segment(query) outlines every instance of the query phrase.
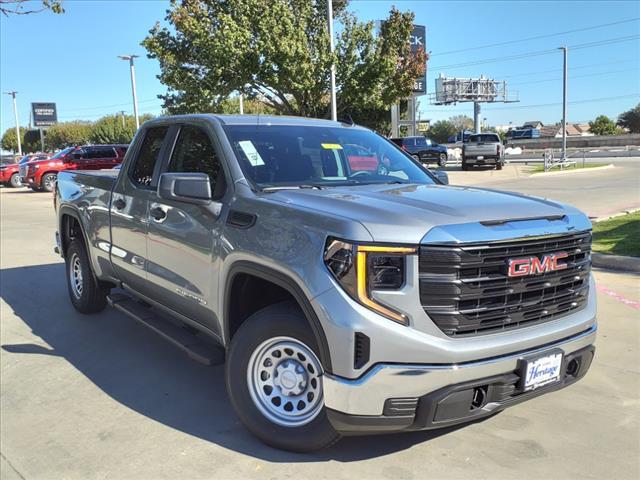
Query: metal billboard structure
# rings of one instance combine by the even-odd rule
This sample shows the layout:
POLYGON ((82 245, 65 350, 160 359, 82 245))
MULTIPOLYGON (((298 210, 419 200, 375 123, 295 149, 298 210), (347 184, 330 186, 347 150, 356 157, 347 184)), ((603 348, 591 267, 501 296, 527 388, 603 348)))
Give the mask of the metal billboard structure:
POLYGON ((448 78, 441 75, 435 79, 435 92, 430 95, 431 103, 435 105, 446 105, 455 104, 459 102, 474 102, 474 132, 480 133, 481 126, 480 117, 480 103, 494 103, 498 102, 505 103, 518 102, 517 93, 508 90, 506 81, 500 81, 482 76, 478 78, 448 78))

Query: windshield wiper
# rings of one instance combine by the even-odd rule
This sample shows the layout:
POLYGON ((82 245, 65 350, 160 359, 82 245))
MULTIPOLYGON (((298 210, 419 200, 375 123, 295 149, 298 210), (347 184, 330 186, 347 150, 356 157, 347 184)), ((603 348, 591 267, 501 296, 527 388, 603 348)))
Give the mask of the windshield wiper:
POLYGON ((312 184, 304 184, 300 185, 290 185, 274 186, 261 188, 263 192, 274 192, 279 190, 302 189, 316 189, 320 190, 324 188, 323 186, 312 184))

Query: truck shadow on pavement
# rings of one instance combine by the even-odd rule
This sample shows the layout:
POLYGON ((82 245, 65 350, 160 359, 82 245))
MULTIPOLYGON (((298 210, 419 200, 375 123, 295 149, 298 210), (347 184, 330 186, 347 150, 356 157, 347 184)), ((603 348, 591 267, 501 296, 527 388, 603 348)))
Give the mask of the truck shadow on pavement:
MULTIPOLYGON (((71 307, 64 280, 64 263, 49 264, 0 270, 1 297, 36 336, 41 338, 50 348, 34 343, 3 344, 2 349, 14 355, 51 355, 65 359, 106 394, 123 405, 163 425, 241 453, 274 462, 312 462, 330 460, 349 462, 391 454, 450 432, 456 428, 427 432, 415 432, 371 437, 347 437, 330 449, 312 454, 295 454, 273 449, 262 444, 247 431, 233 412, 225 391, 224 366, 206 367, 191 360, 183 353, 124 315, 109 308, 99 314, 87 316, 78 313, 71 307)), ((61 385, 71 396, 73 391, 61 385)), ((48 392, 41 391, 43 400, 48 392)))

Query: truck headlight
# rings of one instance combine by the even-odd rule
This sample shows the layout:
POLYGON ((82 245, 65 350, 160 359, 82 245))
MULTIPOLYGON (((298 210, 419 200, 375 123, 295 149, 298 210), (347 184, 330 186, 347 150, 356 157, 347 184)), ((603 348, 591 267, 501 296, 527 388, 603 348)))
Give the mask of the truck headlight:
POLYGON ((372 298, 371 293, 376 290, 399 290, 404 286, 406 279, 406 256, 416 254, 417 249, 413 247, 378 245, 368 245, 354 244, 339 240, 330 239, 324 254, 324 261, 328 268, 347 293, 361 304, 394 321, 405 325, 409 322, 406 316, 372 298))

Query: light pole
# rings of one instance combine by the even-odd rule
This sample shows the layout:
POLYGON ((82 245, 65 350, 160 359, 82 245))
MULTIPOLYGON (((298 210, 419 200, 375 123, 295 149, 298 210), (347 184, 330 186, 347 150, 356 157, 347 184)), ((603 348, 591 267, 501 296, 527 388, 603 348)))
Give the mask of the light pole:
MULTIPOLYGON (((337 121, 337 109, 336 94, 335 65, 332 60, 330 72, 330 88, 331 110, 331 118, 333 121, 337 121)), ((333 56, 334 49, 333 28, 333 9, 332 0, 328 0, 327 5, 327 15, 330 51, 333 56)))
POLYGON ((18 151, 19 156, 22 156, 22 152, 20 134, 18 114, 16 99, 16 94, 19 92, 13 91, 3 92, 12 96, 13 102, 13 106, 15 123, 16 135, 17 139, 18 151))
POLYGON ((136 87, 135 76, 134 59, 139 57, 136 55, 131 55, 126 55, 118 56, 120 59, 129 61, 133 100, 134 115, 136 123, 136 129, 140 128, 139 127, 138 104, 137 100, 136 87))
POLYGON ((567 108, 567 93, 568 71, 568 48, 565 46, 559 48, 563 51, 563 105, 562 128, 562 161, 564 162, 566 159, 566 130, 567 108))

